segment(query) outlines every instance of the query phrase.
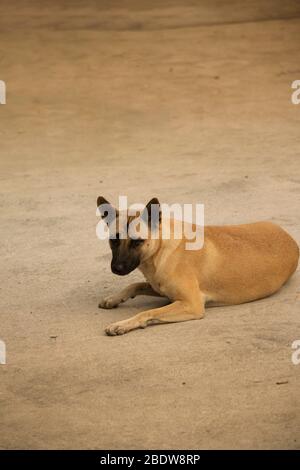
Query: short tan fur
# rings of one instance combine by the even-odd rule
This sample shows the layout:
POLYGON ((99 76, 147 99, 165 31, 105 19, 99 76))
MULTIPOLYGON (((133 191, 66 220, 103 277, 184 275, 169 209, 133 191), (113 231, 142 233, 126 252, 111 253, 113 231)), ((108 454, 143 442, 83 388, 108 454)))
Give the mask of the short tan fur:
MULTIPOLYGON (((168 305, 142 312, 128 319, 114 323, 106 328, 106 333, 113 336, 123 334, 138 328, 144 328, 152 324, 186 321, 204 318, 205 306, 231 305, 248 302, 266 297, 276 292, 287 281, 297 268, 299 256, 299 249, 297 244, 287 232, 277 225, 269 222, 259 222, 250 224, 223 226, 207 226, 204 230, 204 243, 202 248, 197 250, 186 250, 186 239, 162 239, 161 234, 157 240, 149 239, 143 240, 136 246, 132 246, 128 240, 121 240, 116 251, 122 250, 123 259, 129 259, 128 265, 121 274, 125 274, 138 267, 147 281, 133 284, 116 295, 104 298, 99 304, 99 308, 113 308, 130 298, 140 295, 155 295, 167 297, 170 301, 168 305)), ((152 199, 146 207, 148 211, 152 204, 159 204, 158 199, 152 199)), ((107 200, 98 197, 98 206, 107 200)), ((171 235, 173 227, 173 221, 171 221, 171 235)), ((114 255, 118 263, 118 254, 114 255)))

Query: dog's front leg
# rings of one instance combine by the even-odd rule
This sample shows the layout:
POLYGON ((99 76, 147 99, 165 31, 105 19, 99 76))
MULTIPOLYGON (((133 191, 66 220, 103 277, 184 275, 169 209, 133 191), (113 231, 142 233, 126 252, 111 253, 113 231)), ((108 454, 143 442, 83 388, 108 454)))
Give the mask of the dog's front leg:
POLYGON ((149 325, 162 323, 177 322, 199 319, 203 318, 205 309, 203 297, 199 296, 198 302, 186 301, 176 301, 168 305, 158 308, 139 313, 131 318, 109 325, 105 330, 106 334, 110 336, 121 335, 134 329, 147 327, 149 325))
POLYGON ((133 298, 139 295, 160 296, 160 294, 153 290, 150 284, 146 282, 138 282, 140 283, 135 283, 122 290, 119 294, 114 295, 103 298, 100 302, 98 306, 101 308, 109 309, 117 307, 120 303, 124 302, 130 298, 133 298))

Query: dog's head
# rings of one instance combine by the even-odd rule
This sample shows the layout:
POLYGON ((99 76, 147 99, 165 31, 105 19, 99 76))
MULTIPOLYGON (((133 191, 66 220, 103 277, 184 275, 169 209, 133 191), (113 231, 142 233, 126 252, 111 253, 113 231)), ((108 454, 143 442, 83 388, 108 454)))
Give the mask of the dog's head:
POLYGON ((148 258, 156 252, 158 245, 158 236, 161 219, 161 213, 160 204, 157 198, 151 199, 147 205, 135 215, 124 214, 115 209, 105 198, 99 196, 97 200, 97 206, 101 216, 108 226, 109 230, 109 242, 112 253, 111 269, 113 273, 120 275, 124 275, 128 274, 135 269, 148 258))

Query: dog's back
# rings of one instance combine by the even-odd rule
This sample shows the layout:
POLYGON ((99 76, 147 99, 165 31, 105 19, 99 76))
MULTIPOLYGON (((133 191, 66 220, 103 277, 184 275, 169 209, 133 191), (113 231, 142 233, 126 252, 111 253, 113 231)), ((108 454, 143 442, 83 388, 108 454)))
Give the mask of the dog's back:
POLYGON ((199 280, 200 288, 206 292, 209 299, 218 302, 229 304, 246 302, 267 296, 275 292, 284 284, 297 268, 299 256, 299 249, 297 244, 290 235, 280 227, 270 222, 258 222, 258 223, 230 226, 209 226, 205 228, 205 232, 203 252, 201 257, 205 266, 201 266, 199 270, 199 280), (211 273, 210 277, 202 276, 202 270, 211 273))

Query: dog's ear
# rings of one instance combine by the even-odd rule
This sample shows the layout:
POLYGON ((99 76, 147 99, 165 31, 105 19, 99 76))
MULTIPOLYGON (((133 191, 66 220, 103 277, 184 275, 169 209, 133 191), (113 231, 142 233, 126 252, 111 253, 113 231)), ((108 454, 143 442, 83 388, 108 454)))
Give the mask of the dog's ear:
POLYGON ((143 211, 141 216, 143 220, 153 227, 155 227, 160 224, 161 220, 161 208, 159 200, 156 198, 152 198, 147 204, 144 210, 143 211))
POLYGON ((102 219, 109 225, 117 216, 118 212, 103 196, 99 196, 97 199, 97 207, 102 219))
POLYGON ((97 207, 101 206, 103 204, 111 204, 102 196, 98 196, 97 201, 97 207))

